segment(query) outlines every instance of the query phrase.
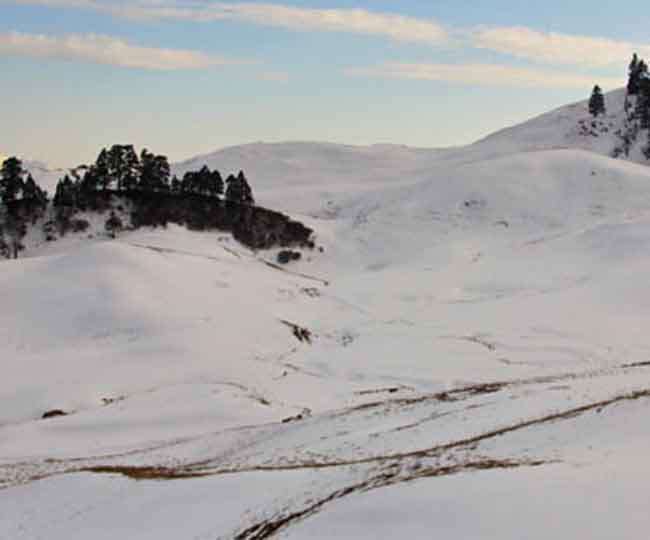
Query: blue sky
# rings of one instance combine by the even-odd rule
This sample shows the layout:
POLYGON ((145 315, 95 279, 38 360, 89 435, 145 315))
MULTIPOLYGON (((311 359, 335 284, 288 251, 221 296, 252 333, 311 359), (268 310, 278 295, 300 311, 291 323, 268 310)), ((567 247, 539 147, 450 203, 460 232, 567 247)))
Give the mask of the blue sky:
POLYGON ((0 0, 0 68, 4 74, 0 88, 0 153, 41 159, 53 165, 70 165, 93 160, 101 146, 128 142, 164 153, 177 160, 228 145, 257 141, 320 140, 358 144, 393 142, 426 147, 468 143, 495 130, 587 95, 595 82, 609 90, 624 84, 627 61, 634 50, 650 57, 641 1, 628 1, 623 9, 605 11, 598 2, 548 0, 538 7, 514 0, 352 1, 223 2, 199 0, 0 0))

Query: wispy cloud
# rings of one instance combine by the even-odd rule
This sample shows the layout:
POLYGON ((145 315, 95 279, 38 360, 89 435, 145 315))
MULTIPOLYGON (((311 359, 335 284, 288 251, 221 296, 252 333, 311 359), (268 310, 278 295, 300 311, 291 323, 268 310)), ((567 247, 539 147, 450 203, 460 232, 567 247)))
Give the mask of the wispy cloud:
POLYGON ((368 11, 363 9, 306 9, 273 4, 217 4, 211 8, 224 17, 297 30, 314 30, 355 33, 359 34, 381 36, 397 41, 427 43, 433 45, 438 45, 446 41, 449 36, 446 31, 438 22, 399 15, 368 11))
POLYGON ((405 16, 397 14, 377 12, 361 9, 321 9, 305 8, 269 3, 238 3, 199 1, 159 0, 133 0, 127 1, 111 0, 1 0, 7 2, 22 4, 90 9, 121 17, 149 20, 180 20, 202 22, 221 20, 230 20, 247 22, 259 25, 279 27, 299 31, 318 31, 341 32, 384 37, 398 41, 438 45, 448 40, 448 34, 444 27, 434 20, 405 16))
MULTIPOLYGON (((348 76, 432 81, 488 86, 535 88, 571 88, 590 89, 594 83, 594 77, 557 71, 532 69, 495 64, 464 64, 406 63, 388 63, 375 67, 356 68, 345 71, 348 76)), ((615 88, 621 85, 623 81, 617 78, 601 78, 597 81, 606 88, 615 88)))
POLYGON ((0 34, 0 55, 17 55, 41 58, 53 58, 84 61, 115 66, 153 70, 178 70, 199 69, 235 63, 226 59, 196 51, 177 49, 143 47, 115 37, 91 34, 78 34, 62 36, 50 36, 10 32, 0 34))
POLYGON ((189 22, 234 21, 295 31, 339 32, 379 37, 395 41, 437 46, 443 45, 460 49, 485 49, 538 63, 589 68, 607 68, 622 65, 635 51, 650 58, 650 44, 636 43, 594 36, 586 36, 540 31, 526 27, 478 27, 474 28, 446 27, 437 20, 362 9, 325 9, 298 7, 279 3, 257 2, 225 2, 209 0, 0 0, 0 3, 8 3, 91 10, 122 18, 150 21, 174 20, 189 22))
POLYGON ((629 59, 634 52, 650 57, 650 45, 645 45, 603 38, 538 31, 524 27, 504 27, 500 28, 481 28, 468 33, 471 44, 476 47, 490 50, 537 62, 560 65, 582 65, 588 67, 605 67, 619 65, 629 59))

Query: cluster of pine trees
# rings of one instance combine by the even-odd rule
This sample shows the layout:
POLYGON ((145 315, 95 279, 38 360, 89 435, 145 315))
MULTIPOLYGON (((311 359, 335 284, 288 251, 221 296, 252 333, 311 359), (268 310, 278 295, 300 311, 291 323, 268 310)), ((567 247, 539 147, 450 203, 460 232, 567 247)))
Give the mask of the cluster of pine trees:
MULTIPOLYGON (((629 72, 627 88, 627 94, 625 107, 627 114, 628 133, 623 137, 626 153, 629 153, 630 143, 638 138, 639 130, 650 130, 650 75, 648 71, 648 66, 644 60, 639 58, 637 54, 634 54, 629 66, 629 72)), ((646 158, 650 160, 650 131, 648 131, 648 142, 643 146, 642 151, 646 158)))
POLYGON ((35 182, 31 174, 24 170, 22 162, 14 156, 4 161, 0 170, 0 199, 6 205, 18 199, 27 200, 43 205, 47 204, 48 197, 46 192, 39 187, 35 182))
MULTIPOLYGON (((650 160, 650 75, 647 63, 635 53, 628 67, 628 79, 626 91, 624 125, 617 133, 621 140, 621 145, 614 149, 612 156, 617 157, 623 154, 628 157, 642 130, 648 130, 648 141, 641 149, 646 158, 650 160)), ((589 113, 596 118, 607 113, 606 108, 605 98, 600 87, 596 85, 593 90, 589 102, 589 113)))
POLYGON ((637 55, 635 54, 630 64, 629 71, 629 76, 627 88, 628 96, 636 96, 636 101, 634 107, 634 116, 639 122, 641 129, 650 129, 650 77, 648 73, 648 67, 643 59, 639 59, 637 55))
POLYGON ((85 171, 83 176, 73 172, 73 178, 67 175, 59 181, 53 201, 54 207, 79 205, 89 194, 100 191, 131 192, 165 192, 177 194, 194 194, 221 199, 224 195, 226 201, 248 205, 254 205, 254 197, 251 188, 242 170, 236 176, 231 174, 224 181, 220 173, 205 166, 198 171, 188 171, 181 180, 175 176, 170 179, 170 166, 166 156, 154 154, 145 149, 138 155, 132 145, 115 145, 108 149, 102 149, 93 165, 77 168, 85 171))
POLYGON ((40 188, 29 173, 24 170, 22 162, 13 156, 2 163, 0 169, 0 228, 0 257, 11 258, 17 258, 22 246, 20 240, 26 232, 25 218, 33 218, 41 214, 47 206, 47 193, 40 188))
MULTIPOLYGON (((89 194, 100 191, 129 192, 165 192, 179 194, 195 194, 247 205, 255 205, 252 189, 242 170, 236 175, 231 174, 224 180, 218 170, 211 170, 206 166, 197 171, 188 171, 181 180, 175 176, 171 177, 169 162, 166 156, 153 154, 144 148, 138 157, 133 145, 115 145, 108 149, 102 149, 93 165, 83 165, 66 175, 58 182, 53 200, 54 207, 76 206, 89 194), (82 176, 78 171, 84 171, 82 176)), ((26 171, 21 160, 16 157, 10 157, 0 164, 0 199, 5 205, 16 200, 32 200, 44 206, 48 201, 48 194, 36 184, 31 174, 26 171)))
MULTIPOLYGON (((641 129, 650 129, 650 76, 648 72, 648 66, 644 60, 639 58, 635 52, 630 63, 627 87, 627 96, 636 98, 633 108, 633 117, 639 120, 641 129)), ((589 112, 595 117, 606 114, 606 106, 604 96, 600 87, 596 85, 593 90, 589 102, 589 112)))

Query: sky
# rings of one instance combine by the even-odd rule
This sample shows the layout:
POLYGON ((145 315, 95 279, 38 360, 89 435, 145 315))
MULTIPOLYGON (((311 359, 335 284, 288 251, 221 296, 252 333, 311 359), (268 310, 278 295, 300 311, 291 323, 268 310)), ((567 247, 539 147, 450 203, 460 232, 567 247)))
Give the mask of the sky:
POLYGON ((650 41, 644 21, 645 4, 638 0, 628 0, 624 9, 602 9, 604 2, 547 0, 537 6, 518 0, 368 0, 362 1, 288 0, 282 3, 197 0, 0 0, 0 153, 41 160, 53 166, 70 166, 93 161, 102 146, 129 143, 164 154, 176 161, 232 145, 260 141, 326 141, 353 144, 393 143, 424 147, 461 145, 559 106, 588 97, 595 83, 608 91, 623 85, 632 52, 650 57, 650 41))

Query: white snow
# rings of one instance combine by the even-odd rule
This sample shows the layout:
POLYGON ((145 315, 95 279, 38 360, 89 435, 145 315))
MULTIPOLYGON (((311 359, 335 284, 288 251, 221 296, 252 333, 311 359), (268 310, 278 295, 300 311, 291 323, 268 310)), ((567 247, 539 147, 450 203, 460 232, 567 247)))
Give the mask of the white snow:
MULTIPOLYGON (((572 130, 587 112, 581 104, 563 108, 464 148, 433 150, 388 146, 361 148, 311 143, 257 144, 226 150, 176 166, 177 172, 207 164, 225 174, 244 169, 261 204, 287 211, 316 229, 317 248, 283 270, 268 266, 278 250, 253 253, 225 234, 190 232, 180 227, 123 233, 113 242, 101 235, 102 219, 94 216, 91 239, 77 235, 50 244, 30 237, 24 258, 0 263, 0 404, 0 538, 373 538, 642 538, 649 525, 643 473, 649 438, 647 415, 650 411, 650 341, 644 323, 650 316, 650 167, 610 157, 614 136, 585 137, 572 130), (311 330, 312 344, 297 341, 286 321, 311 330), (60 408, 70 415, 41 421, 41 414, 60 408)), ((624 96, 618 92, 606 96, 614 124, 624 96)))

